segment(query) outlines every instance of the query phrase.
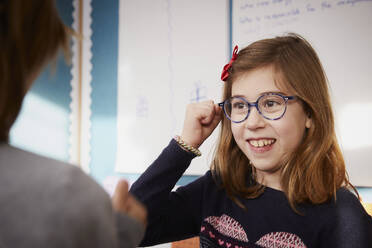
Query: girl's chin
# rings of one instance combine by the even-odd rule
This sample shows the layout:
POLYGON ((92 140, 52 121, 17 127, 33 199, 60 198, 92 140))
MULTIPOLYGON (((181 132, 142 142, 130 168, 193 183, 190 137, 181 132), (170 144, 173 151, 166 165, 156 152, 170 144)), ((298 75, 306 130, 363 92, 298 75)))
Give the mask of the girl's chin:
POLYGON ((256 170, 261 172, 265 174, 273 174, 279 171, 280 167, 278 164, 270 161, 264 161, 255 159, 251 159, 253 160, 250 160, 252 165, 256 168, 256 170))

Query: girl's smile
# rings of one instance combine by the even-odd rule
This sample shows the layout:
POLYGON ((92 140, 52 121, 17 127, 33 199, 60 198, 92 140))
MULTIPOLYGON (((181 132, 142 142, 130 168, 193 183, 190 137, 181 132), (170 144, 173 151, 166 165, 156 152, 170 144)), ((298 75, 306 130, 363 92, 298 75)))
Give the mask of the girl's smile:
POLYGON ((273 147, 276 140, 277 139, 269 138, 249 138, 251 139, 247 139, 248 144, 249 144, 252 151, 258 153, 264 153, 271 150, 273 147))

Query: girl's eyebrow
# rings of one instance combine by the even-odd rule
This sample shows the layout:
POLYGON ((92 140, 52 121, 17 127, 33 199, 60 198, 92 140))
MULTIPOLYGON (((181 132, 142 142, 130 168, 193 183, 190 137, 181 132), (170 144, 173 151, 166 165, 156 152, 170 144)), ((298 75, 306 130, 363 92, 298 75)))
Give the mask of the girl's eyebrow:
MULTIPOLYGON (((283 92, 279 90, 271 90, 273 91, 269 91, 261 92, 258 96, 258 97, 263 95, 266 94, 271 93, 275 93, 280 94, 284 96, 287 96, 288 94, 283 92)), ((245 97, 247 96, 238 94, 236 95, 232 95, 232 97, 240 97, 247 98, 245 97)))

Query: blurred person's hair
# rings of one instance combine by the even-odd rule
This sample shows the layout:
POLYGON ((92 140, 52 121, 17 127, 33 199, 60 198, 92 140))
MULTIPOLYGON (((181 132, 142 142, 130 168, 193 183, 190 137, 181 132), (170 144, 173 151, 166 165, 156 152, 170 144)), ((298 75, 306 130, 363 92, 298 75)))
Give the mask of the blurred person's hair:
POLYGON ((49 62, 54 60, 60 48, 64 50, 67 56, 69 52, 69 28, 65 26, 57 12, 54 0, 34 0, 30 1, 20 0, 0 0, 0 88, 0 142, 7 142, 9 138, 9 132, 11 127, 15 121, 21 108, 23 99, 27 91, 43 67, 49 62))

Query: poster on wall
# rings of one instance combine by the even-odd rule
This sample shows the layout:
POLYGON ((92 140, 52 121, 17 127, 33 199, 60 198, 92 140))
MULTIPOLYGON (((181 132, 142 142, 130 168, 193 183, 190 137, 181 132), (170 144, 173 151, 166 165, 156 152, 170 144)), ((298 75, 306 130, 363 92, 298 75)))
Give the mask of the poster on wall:
MULTIPOLYGON (((229 56, 229 37, 228 30, 229 22, 228 18, 229 14, 228 1, 224 0, 181 0, 177 1, 167 0, 138 0, 134 1, 119 1, 119 47, 118 70, 118 129, 116 171, 126 173, 141 173, 152 163, 175 135, 181 134, 186 107, 190 103, 208 100, 220 101, 223 83, 220 79, 220 73, 229 56)), ((194 175, 203 174, 209 167, 217 130, 213 135, 199 148, 204 155, 195 159, 185 174, 194 175)))

